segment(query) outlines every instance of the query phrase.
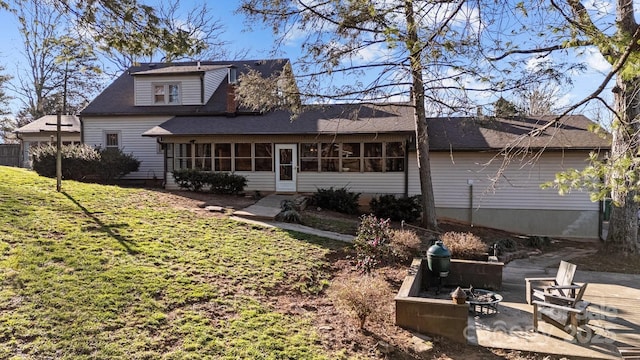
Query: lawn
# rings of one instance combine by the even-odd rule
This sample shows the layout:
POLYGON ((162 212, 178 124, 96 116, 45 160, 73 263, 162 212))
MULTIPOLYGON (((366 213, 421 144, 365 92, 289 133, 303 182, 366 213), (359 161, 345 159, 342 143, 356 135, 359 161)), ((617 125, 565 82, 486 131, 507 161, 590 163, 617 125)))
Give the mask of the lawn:
POLYGON ((194 358, 313 359, 332 358, 319 344, 310 316, 278 312, 267 299, 274 293, 315 294, 328 285, 328 252, 344 245, 306 235, 256 228, 224 218, 202 216, 172 207, 153 191, 64 181, 62 193, 55 192, 55 180, 41 177, 22 169, 0 167, 0 358, 64 358, 111 359, 115 358, 182 359, 194 358))

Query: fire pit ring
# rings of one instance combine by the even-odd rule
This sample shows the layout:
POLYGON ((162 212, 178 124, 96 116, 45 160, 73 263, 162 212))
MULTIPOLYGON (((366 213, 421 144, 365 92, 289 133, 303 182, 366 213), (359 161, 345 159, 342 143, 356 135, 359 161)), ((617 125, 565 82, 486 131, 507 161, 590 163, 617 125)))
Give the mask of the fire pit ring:
POLYGON ((469 312, 476 316, 491 315, 498 313, 498 304, 503 300, 503 296, 492 291, 483 289, 475 289, 471 288, 469 289, 464 289, 467 299, 466 303, 469 303, 469 312))

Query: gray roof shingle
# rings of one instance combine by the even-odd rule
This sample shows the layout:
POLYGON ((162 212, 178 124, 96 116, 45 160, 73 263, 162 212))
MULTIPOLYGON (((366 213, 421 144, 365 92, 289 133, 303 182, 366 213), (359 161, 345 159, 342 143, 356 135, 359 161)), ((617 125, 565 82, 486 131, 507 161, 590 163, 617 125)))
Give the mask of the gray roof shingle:
MULTIPOLYGON (((131 67, 120 76, 101 93, 81 112, 81 116, 139 115, 173 115, 224 114, 226 110, 226 103, 227 81, 223 81, 206 104, 202 105, 148 106, 134 106, 134 74, 144 74, 148 75, 162 73, 167 75, 176 73, 178 68, 184 68, 184 71, 190 72, 197 68, 197 62, 182 62, 180 63, 149 63, 131 67)), ((267 60, 219 61, 200 61, 201 69, 209 69, 232 66, 236 68, 238 76, 252 69, 259 71, 263 77, 268 77, 283 70, 284 66, 288 63, 288 59, 273 59, 267 60)))
MULTIPOLYGON (((18 134, 49 132, 56 132, 57 115, 46 115, 38 119, 37 119, 30 123, 15 130, 14 132, 18 134)), ((74 115, 62 115, 61 118, 61 132, 68 133, 80 133, 81 127, 78 117, 74 115)))
MULTIPOLYGON (((275 111, 264 114, 242 115, 236 117, 212 116, 177 116, 145 132, 144 136, 192 136, 215 135, 345 134, 363 134, 392 133, 412 135, 415 131, 413 108, 406 105, 397 104, 384 106, 364 105, 334 105, 319 107, 310 105, 296 120, 290 121, 290 114, 284 111, 275 111)), ((571 115, 563 118, 562 122, 550 128, 539 136, 533 137, 525 136, 531 131, 553 120, 553 116, 515 118, 487 118, 481 119, 473 117, 439 118, 428 118, 428 124, 430 150, 435 151, 464 151, 499 150, 510 144, 518 147, 583 150, 587 149, 610 148, 611 136, 602 137, 587 130, 594 123, 583 115, 571 115)))

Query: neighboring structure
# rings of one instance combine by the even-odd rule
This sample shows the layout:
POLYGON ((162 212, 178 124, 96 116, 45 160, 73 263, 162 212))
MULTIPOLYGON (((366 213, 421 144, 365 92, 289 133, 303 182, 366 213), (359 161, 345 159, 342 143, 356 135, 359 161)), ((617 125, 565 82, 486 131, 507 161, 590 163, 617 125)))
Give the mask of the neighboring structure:
MULTIPOLYGON (((367 197, 383 194, 409 195, 420 194, 412 108, 406 104, 307 106, 293 122, 285 111, 254 112, 238 107, 235 97, 235 83, 249 69, 258 70, 264 77, 277 76, 290 66, 287 60, 210 62, 169 64, 147 64, 131 68, 104 91, 82 113, 84 143, 96 146, 117 146, 142 160, 140 171, 129 175, 129 179, 164 179, 167 188, 176 188, 170 171, 180 168, 195 168, 210 171, 232 172, 248 177, 247 191, 280 192, 314 192, 317 188, 346 187, 367 197)), ((562 125, 551 127, 541 137, 527 138, 527 144, 514 144, 516 149, 529 149, 503 167, 501 150, 532 129, 548 122, 551 118, 500 119, 496 118, 429 118, 431 159, 437 214, 477 224, 533 234, 598 238, 600 205, 590 202, 588 194, 576 192, 560 198, 555 190, 540 190, 540 184, 553 179, 556 172, 572 168, 583 168, 589 151, 608 148, 610 142, 586 130, 593 123, 583 116, 569 116, 562 125), (538 156, 535 151, 545 148, 545 152, 538 156)))
MULTIPOLYGON (((46 115, 26 125, 15 130, 14 132, 21 141, 22 146, 21 150, 23 162, 22 167, 31 168, 31 164, 30 149, 45 144, 55 144, 57 132, 56 131, 57 115, 46 115)), ((81 125, 78 117, 74 115, 61 115, 61 136, 62 144, 65 145, 80 143, 81 139, 81 125)))

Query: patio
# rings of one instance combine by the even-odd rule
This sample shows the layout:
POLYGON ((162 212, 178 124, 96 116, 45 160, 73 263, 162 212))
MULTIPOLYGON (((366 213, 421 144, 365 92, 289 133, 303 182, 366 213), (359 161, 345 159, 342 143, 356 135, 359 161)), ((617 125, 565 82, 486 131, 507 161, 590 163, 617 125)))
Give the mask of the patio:
POLYGON ((540 322, 538 334, 533 332, 532 306, 527 304, 525 298, 525 277, 553 276, 560 259, 567 260, 586 250, 566 248, 561 252, 512 261, 505 266, 503 272, 503 288, 500 293, 505 299, 499 304, 499 314, 480 317, 469 316, 467 333, 468 341, 478 346, 509 349, 578 357, 604 359, 620 359, 617 347, 640 347, 640 295, 638 275, 580 271, 576 272, 575 281, 579 283, 590 283, 583 298, 591 303, 589 310, 591 315, 588 327, 590 331, 575 338, 544 322, 540 322))

